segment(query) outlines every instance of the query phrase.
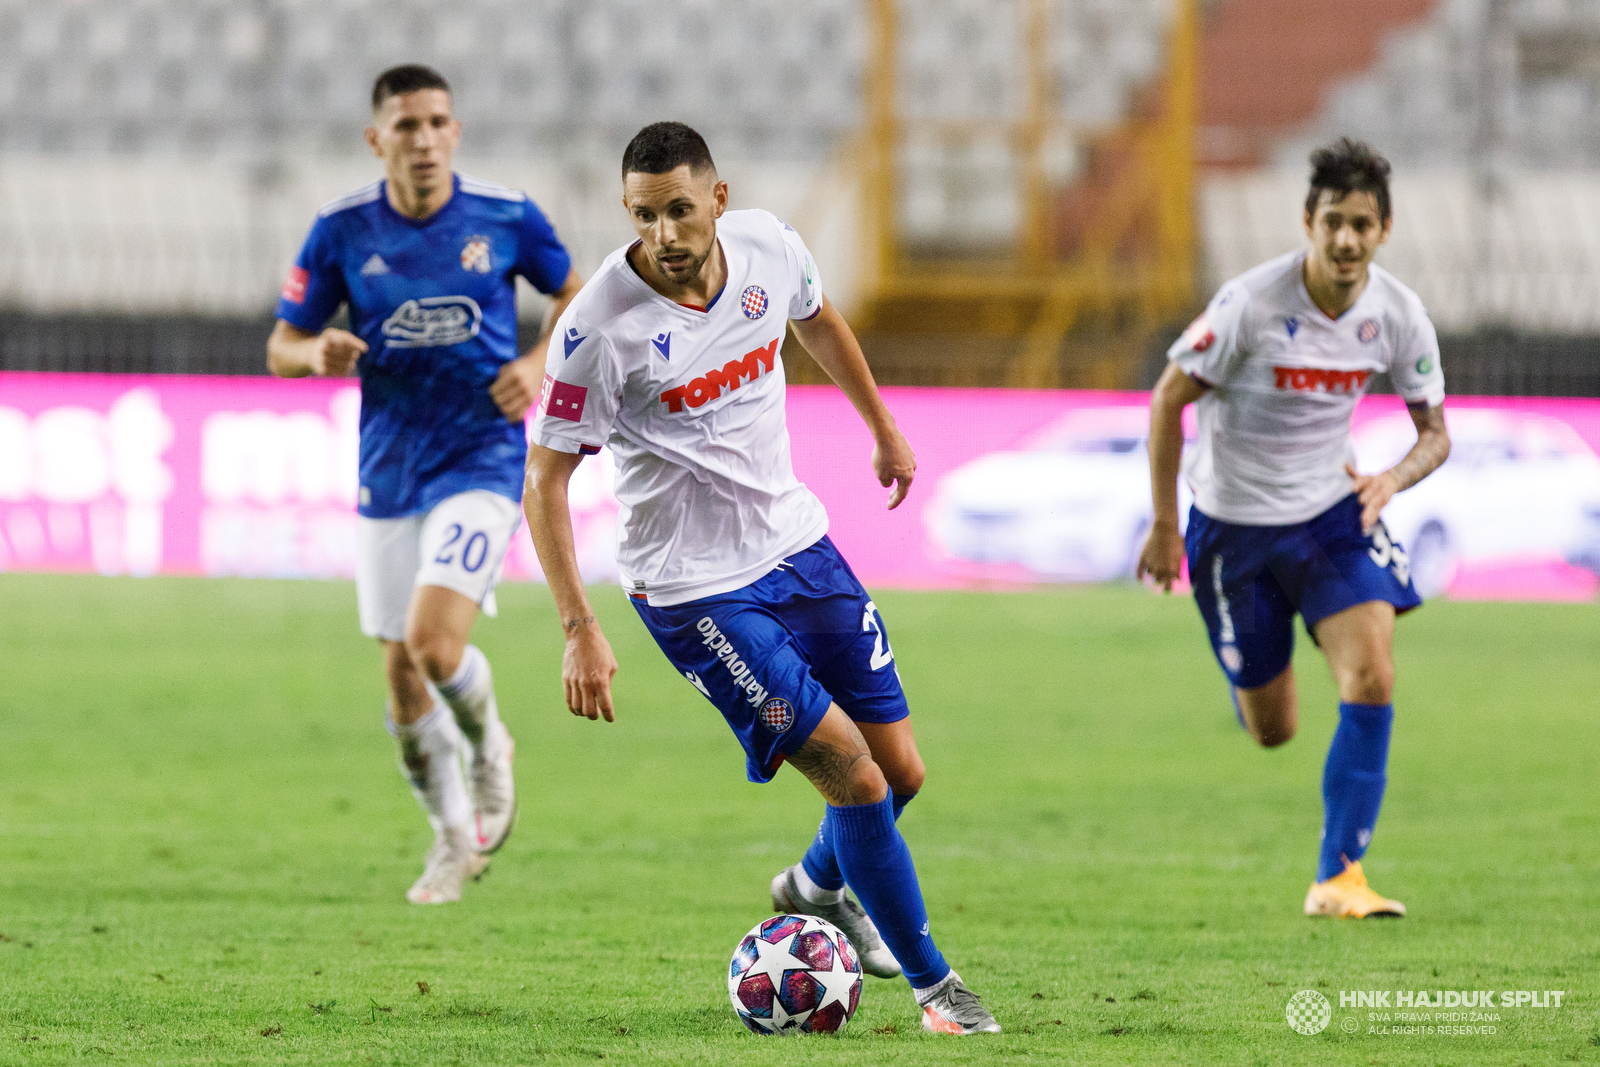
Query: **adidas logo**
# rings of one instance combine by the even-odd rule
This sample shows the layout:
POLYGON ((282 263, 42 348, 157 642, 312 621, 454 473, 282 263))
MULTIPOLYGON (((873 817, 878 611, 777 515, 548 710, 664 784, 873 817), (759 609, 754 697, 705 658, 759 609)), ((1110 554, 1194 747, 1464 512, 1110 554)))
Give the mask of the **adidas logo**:
POLYGON ((374 253, 365 263, 359 272, 363 276, 374 276, 390 273, 387 265, 379 254, 374 253))

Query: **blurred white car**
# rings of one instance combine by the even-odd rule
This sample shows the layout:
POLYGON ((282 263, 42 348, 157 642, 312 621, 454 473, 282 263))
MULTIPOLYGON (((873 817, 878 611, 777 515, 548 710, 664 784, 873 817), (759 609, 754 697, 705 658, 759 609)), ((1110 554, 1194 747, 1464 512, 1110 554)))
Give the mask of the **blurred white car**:
MULTIPOLYGON (((1019 565, 1048 580, 1075 581, 1105 580, 1132 575, 1152 515, 1147 439, 1150 412, 1145 406, 1088 408, 1070 412, 1032 437, 1020 450, 988 453, 957 468, 941 480, 923 517, 931 539, 943 555, 980 564, 1019 565)), ((1185 523, 1192 496, 1180 478, 1180 521, 1185 523)))
MULTIPOLYGON (((1453 409, 1446 416, 1452 443, 1451 456, 1440 468, 1413 488, 1396 495, 1382 513, 1386 526, 1408 549, 1414 583, 1421 595, 1430 596, 1448 589, 1460 563, 1501 559, 1554 558, 1600 570, 1600 459, 1569 424, 1554 417, 1511 410, 1453 409)), ((1374 419, 1354 434, 1360 469, 1367 472, 1386 469, 1404 455, 1416 441, 1416 430, 1407 414, 1374 419)))

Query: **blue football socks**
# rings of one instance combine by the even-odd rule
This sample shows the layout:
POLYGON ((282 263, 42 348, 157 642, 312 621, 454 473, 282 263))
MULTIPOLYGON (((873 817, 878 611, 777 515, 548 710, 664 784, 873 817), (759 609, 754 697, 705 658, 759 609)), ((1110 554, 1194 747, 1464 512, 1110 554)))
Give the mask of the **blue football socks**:
POLYGON ((1323 781, 1325 818, 1317 878, 1321 882, 1343 872, 1346 857, 1351 863, 1361 858, 1371 840, 1386 786, 1386 765, 1393 719, 1393 705, 1339 704, 1340 720, 1328 752, 1323 781))
POLYGON ((833 845, 839 868, 896 959, 913 989, 927 989, 939 983, 951 972, 930 934, 926 911, 909 850, 896 827, 892 792, 876 804, 828 806, 824 821, 824 835, 833 845))
MULTIPOLYGON (((802 867, 815 885, 824 890, 842 890, 845 883, 832 847, 827 838, 827 822, 826 817, 821 824, 816 837, 802 859, 802 867)), ((904 808, 917 794, 911 793, 902 797, 891 792, 894 820, 898 820, 904 808)))

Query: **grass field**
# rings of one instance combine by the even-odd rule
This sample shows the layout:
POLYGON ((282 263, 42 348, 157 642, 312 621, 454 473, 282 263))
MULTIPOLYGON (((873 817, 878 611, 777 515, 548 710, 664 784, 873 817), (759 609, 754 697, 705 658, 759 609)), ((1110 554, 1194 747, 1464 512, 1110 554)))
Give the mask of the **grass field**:
POLYGON ((670 669, 614 588, 595 593, 622 666, 615 726, 573 720, 559 703, 559 634, 542 588, 504 588, 501 617, 476 631, 496 668, 502 712, 517 737, 522 824, 483 882, 458 906, 420 910, 403 902, 428 837, 382 729, 378 652, 357 633, 348 584, 77 578, 0 575, 0 1062, 219 1063, 919 1063, 1517 1064, 1600 1061, 1600 608, 1435 603, 1400 625, 1398 714, 1387 802, 1367 867, 1375 885, 1411 907, 1401 922, 1314 922, 1298 913, 1315 861, 1321 762, 1335 723, 1334 696, 1314 650, 1302 639, 1303 734, 1282 750, 1260 752, 1238 730, 1191 604, 1119 586, 1028 594, 880 594, 913 707, 929 782, 900 825, 914 850, 940 946, 1007 1027, 1003 1036, 962 1040, 924 1036, 905 984, 869 980, 858 1016, 841 1038, 756 1038, 736 1022, 722 980, 730 951, 766 910, 766 883, 811 837, 821 805, 792 771, 765 788, 745 783, 738 746, 713 709, 670 669), (1499 1008, 1493 1036, 1368 1035, 1366 1012, 1338 1008, 1339 990, 1565 990, 1561 1008, 1499 1008), (1305 1037, 1285 1025, 1286 1000, 1307 987, 1333 999, 1333 1026, 1305 1037))

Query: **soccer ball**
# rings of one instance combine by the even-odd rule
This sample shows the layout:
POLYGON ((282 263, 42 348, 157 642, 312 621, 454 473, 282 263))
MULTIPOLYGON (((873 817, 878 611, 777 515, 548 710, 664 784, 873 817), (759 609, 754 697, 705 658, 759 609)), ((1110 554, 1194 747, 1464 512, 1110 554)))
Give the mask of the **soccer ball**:
POLYGON ((795 1030, 806 1032, 840 1032, 857 1009, 862 983, 862 969, 855 950, 841 930, 816 917, 783 914, 771 917, 753 928, 742 940, 732 957, 728 980, 729 999, 742 1022, 756 1034, 769 1034, 795 1030))

